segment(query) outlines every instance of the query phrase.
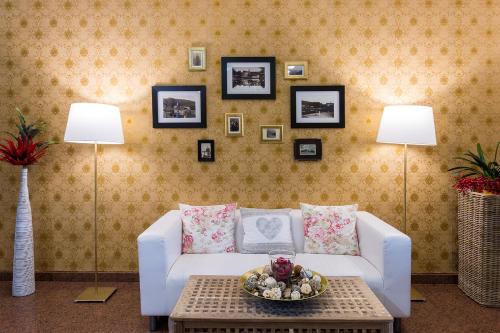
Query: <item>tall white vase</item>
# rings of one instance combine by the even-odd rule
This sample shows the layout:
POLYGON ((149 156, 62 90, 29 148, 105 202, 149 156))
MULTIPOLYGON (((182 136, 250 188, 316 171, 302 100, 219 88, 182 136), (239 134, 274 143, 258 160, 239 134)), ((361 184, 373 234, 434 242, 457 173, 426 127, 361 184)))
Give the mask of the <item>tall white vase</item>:
POLYGON ((20 179, 20 186, 17 209, 16 218, 13 266, 12 296, 26 296, 35 292, 34 252, 33 237, 32 218, 28 187, 28 168, 23 166, 21 170, 20 179))

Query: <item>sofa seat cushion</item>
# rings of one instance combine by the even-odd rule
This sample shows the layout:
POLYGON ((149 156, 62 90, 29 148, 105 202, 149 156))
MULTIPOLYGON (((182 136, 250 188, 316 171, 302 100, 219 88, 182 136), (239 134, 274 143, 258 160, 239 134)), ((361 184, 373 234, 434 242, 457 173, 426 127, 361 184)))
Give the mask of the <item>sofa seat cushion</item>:
MULTIPOLYGON (((268 264, 269 259, 267 254, 215 253, 217 254, 183 254, 176 260, 167 276, 166 283, 166 291, 169 296, 166 313, 170 313, 173 309, 190 275, 240 275, 253 268, 268 264)), ((376 294, 382 290, 383 284, 382 277, 374 267, 365 259, 359 256, 328 255, 324 254, 297 254, 296 259, 296 263, 319 272, 324 275, 341 276, 361 276, 376 294)))
POLYGON ((215 253, 213 254, 183 254, 176 260, 167 276, 166 285, 166 291, 169 296, 167 314, 172 311, 190 275, 240 275, 253 268, 266 265, 268 262, 268 254, 252 254, 230 253, 215 253))
POLYGON ((312 254, 300 253, 296 255, 295 262, 303 266, 326 276, 358 276, 362 278, 377 296, 383 293, 383 279, 379 271, 368 261, 363 257, 359 256, 341 255, 317 254, 312 254))

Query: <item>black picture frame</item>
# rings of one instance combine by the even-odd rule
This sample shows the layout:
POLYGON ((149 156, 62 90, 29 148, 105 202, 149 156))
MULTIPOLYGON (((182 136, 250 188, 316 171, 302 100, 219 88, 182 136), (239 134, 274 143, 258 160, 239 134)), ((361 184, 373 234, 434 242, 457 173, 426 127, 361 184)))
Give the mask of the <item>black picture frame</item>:
MULTIPOLYGON (((276 99, 276 75, 275 71, 276 63, 275 57, 221 57, 221 65, 222 99, 276 99), (228 79, 232 80, 234 78, 228 78, 228 68, 234 63, 269 63, 269 92, 255 93, 239 93, 236 91, 228 91, 228 79)), ((264 85, 265 83, 265 78, 266 68, 264 71, 264 85)), ((261 81, 261 78, 254 79, 261 81)))
MULTIPOLYGON (((291 128, 345 128, 345 86, 339 85, 325 85, 323 86, 291 86, 290 90, 291 106, 291 128), (325 104, 324 108, 332 108, 338 112, 338 121, 330 121, 329 117, 322 118, 318 117, 318 121, 310 121, 315 119, 313 119, 306 117, 298 119, 297 114, 297 94, 304 92, 333 92, 338 94, 338 107, 336 110, 335 105, 330 106, 327 104, 336 104, 334 103, 319 103, 325 104)), ((301 110, 301 114, 303 114, 304 110, 301 110)))
POLYGON ((214 162, 215 160, 215 145, 214 140, 198 140, 198 161, 201 162, 214 162), (209 156, 206 156, 207 152, 202 150, 203 146, 203 144, 208 144, 210 145, 210 149, 209 156))
POLYGON ((317 161, 322 159, 322 143, 321 139, 311 138, 305 139, 298 139, 294 140, 294 156, 295 160, 302 161, 317 161), (305 155, 303 150, 301 150, 301 145, 315 145, 315 151, 313 155, 312 152, 305 155))
POLYGON ((198 85, 156 85, 152 87, 152 102, 153 128, 207 128, 206 105, 206 86, 198 85), (195 118, 199 119, 196 121, 185 121, 183 122, 173 117, 171 122, 159 120, 159 112, 158 108, 159 102, 158 98, 161 98, 162 92, 174 92, 168 95, 175 95, 175 92, 181 92, 185 94, 185 92, 199 92, 199 116, 197 116, 196 104, 198 97, 194 93, 195 105, 195 118))

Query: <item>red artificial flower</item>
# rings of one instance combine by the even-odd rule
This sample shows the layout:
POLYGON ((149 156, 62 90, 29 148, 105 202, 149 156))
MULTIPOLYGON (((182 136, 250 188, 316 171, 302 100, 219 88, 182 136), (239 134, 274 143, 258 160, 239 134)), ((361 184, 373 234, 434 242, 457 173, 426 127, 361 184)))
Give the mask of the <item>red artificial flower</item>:
POLYGON ((45 153, 48 146, 47 142, 33 142, 33 138, 19 136, 16 141, 11 139, 4 139, 5 144, 0 144, 0 161, 4 161, 9 163, 13 165, 22 165, 24 166, 33 164, 37 162, 45 153))
POLYGON ((278 257, 276 260, 271 262, 271 267, 273 274, 274 278, 278 281, 282 281, 286 282, 289 278, 291 274, 293 271, 294 266, 292 262, 288 259, 282 257, 278 257))
POLYGON ((45 153, 49 145, 57 143, 53 141, 39 141, 35 142, 34 138, 40 134, 44 130, 46 123, 40 119, 32 123, 27 123, 23 114, 17 108, 19 122, 16 126, 18 133, 17 135, 9 132, 5 132, 12 139, 4 139, 0 141, 0 160, 15 165, 27 166, 36 163, 45 153))
POLYGON ((453 186, 457 190, 462 193, 471 192, 469 191, 483 193, 485 192, 495 194, 500 194, 500 178, 494 179, 487 178, 482 176, 477 177, 467 177, 459 179, 453 186))

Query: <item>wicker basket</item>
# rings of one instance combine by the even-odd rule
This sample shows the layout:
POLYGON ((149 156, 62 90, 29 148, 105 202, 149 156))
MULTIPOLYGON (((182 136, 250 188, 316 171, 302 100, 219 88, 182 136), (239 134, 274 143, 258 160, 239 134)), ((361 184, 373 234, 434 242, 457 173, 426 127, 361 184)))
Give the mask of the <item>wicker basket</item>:
POLYGON ((465 194, 459 193, 458 204, 458 286, 463 292, 479 304, 487 306, 500 307, 500 195, 487 195, 480 193, 470 192, 465 194))

